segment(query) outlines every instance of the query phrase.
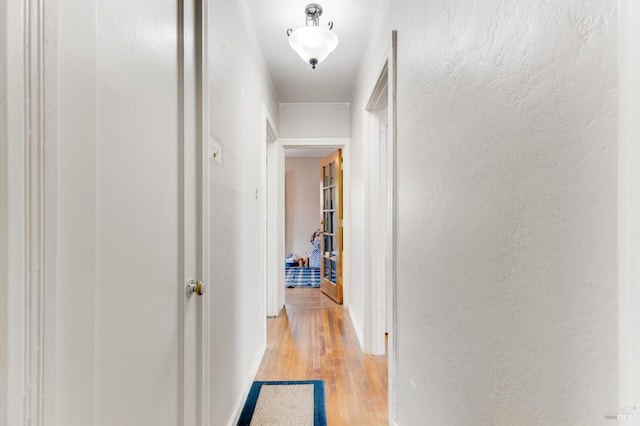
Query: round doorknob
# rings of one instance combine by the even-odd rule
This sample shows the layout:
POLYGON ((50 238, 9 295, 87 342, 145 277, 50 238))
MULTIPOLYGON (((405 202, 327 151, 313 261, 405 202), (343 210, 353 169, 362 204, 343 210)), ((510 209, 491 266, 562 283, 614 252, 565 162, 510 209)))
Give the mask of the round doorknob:
POLYGON ((200 296, 202 296, 205 292, 206 288, 205 284, 201 281, 190 280, 187 284, 186 287, 186 296, 190 296, 194 293, 200 296))

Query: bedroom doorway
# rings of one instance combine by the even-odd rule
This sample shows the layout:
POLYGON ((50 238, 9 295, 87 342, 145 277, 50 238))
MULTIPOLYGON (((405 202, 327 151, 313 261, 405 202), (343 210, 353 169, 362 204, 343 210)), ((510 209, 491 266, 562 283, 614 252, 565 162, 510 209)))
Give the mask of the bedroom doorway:
POLYGON ((306 258, 313 248, 311 240, 312 233, 320 229, 320 197, 319 160, 337 149, 341 149, 343 161, 344 202, 343 213, 345 218, 343 226, 344 231, 342 264, 343 288, 343 304, 348 305, 349 301, 350 251, 349 226, 348 219, 350 214, 349 193, 349 138, 280 138, 267 153, 267 171, 269 178, 267 182, 267 219, 270 226, 267 241, 269 263, 268 268, 274 270, 274 274, 267 277, 267 316, 272 317, 278 316, 285 304, 285 272, 289 255, 293 253, 299 258, 306 258), (317 162, 313 167, 309 166, 312 171, 316 189, 306 190, 314 197, 315 205, 314 213, 302 214, 291 212, 292 198, 287 199, 285 192, 300 181, 294 178, 291 172, 286 172, 287 159, 304 158, 316 158, 317 162), (308 222, 297 223, 297 233, 287 232, 287 221, 297 220, 308 219, 308 222), (299 242, 293 246, 292 236, 299 242))
POLYGON ((284 288, 320 288, 322 279, 321 269, 322 217, 322 182, 319 172, 323 159, 334 150, 330 148, 297 148, 293 149, 285 149, 284 206, 284 238, 286 255, 284 261, 284 288))

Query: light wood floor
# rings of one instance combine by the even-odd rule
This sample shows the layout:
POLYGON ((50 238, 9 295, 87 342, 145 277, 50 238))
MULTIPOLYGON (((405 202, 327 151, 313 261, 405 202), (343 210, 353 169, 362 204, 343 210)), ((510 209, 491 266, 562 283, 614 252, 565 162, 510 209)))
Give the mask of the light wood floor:
POLYGON ((362 354, 348 312, 315 288, 291 288, 286 290, 286 307, 279 317, 268 319, 267 349, 257 376, 255 380, 292 380, 323 379, 325 383, 325 393, 328 425, 386 425, 388 420, 387 395, 387 356, 366 356, 362 354))

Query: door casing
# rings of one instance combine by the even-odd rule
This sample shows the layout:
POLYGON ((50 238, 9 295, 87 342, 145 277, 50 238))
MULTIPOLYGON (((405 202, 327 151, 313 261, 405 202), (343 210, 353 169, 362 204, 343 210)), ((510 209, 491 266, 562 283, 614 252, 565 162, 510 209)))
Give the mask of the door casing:
POLYGON ((285 190, 284 186, 285 174, 285 148, 321 148, 342 149, 343 163, 343 231, 344 235, 343 246, 343 305, 348 306, 350 295, 349 291, 350 265, 350 175, 349 138, 281 138, 268 152, 268 175, 278 177, 267 181, 267 215, 270 223, 276 222, 269 233, 267 245, 269 251, 274 250, 277 255, 275 259, 270 258, 270 264, 276 265, 276 273, 267 280, 267 293, 273 296, 267 298, 267 316, 277 316, 284 306, 285 300, 284 273, 285 245, 285 190))

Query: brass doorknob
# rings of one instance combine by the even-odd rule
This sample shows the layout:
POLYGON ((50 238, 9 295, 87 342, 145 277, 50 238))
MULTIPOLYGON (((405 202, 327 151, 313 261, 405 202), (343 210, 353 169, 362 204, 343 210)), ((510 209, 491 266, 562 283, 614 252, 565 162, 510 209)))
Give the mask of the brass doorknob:
POLYGON ((186 287, 186 296, 190 296, 194 293, 200 296, 202 296, 205 292, 206 288, 205 284, 201 281, 190 280, 187 284, 186 287))

